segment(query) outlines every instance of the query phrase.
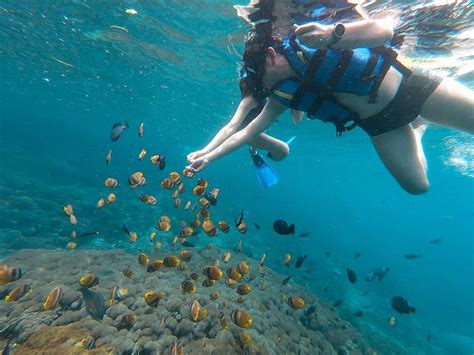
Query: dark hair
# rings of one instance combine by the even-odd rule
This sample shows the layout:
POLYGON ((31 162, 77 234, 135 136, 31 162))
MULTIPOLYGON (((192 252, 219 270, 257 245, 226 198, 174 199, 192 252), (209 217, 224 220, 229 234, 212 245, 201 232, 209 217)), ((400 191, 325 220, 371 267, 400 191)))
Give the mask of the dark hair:
POLYGON ((242 78, 240 84, 241 92, 243 96, 247 96, 251 94, 258 99, 261 99, 269 94, 263 90, 262 80, 265 72, 265 65, 267 49, 272 46, 277 52, 282 52, 282 41, 280 37, 276 36, 263 36, 251 31, 245 41, 245 48, 243 56, 243 61, 244 63, 241 74, 242 78))

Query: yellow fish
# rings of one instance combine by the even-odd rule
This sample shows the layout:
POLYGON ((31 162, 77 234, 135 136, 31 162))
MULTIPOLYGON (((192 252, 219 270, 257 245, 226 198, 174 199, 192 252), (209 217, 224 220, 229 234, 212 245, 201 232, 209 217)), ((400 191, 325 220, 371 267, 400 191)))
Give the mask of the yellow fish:
POLYGON ((56 287, 49 293, 46 300, 43 305, 43 308, 45 311, 52 310, 57 306, 60 301, 62 297, 62 288, 60 287, 56 287))

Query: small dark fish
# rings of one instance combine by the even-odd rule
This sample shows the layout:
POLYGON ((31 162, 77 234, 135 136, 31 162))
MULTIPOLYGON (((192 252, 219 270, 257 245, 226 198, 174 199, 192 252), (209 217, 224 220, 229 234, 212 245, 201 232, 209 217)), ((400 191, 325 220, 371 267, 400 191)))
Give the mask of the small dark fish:
POLYGON ((396 296, 391 299, 391 305, 394 310, 401 314, 406 314, 415 313, 416 311, 415 307, 410 306, 407 300, 403 297, 399 296, 396 296))
POLYGON ((98 320, 102 320, 106 310, 104 297, 99 293, 95 291, 91 290, 87 288, 82 288, 78 291, 80 291, 85 304, 86 309, 89 315, 91 315, 94 319, 98 320))
POLYGON ((343 301, 341 300, 336 300, 333 304, 333 306, 337 308, 338 307, 342 305, 343 301))
POLYGON ((119 123, 115 123, 112 127, 111 136, 111 140, 113 141, 117 141, 120 137, 129 127, 128 123, 126 122, 117 122, 119 123))
POLYGON ((244 210, 242 209, 240 214, 235 223, 236 227, 237 227, 243 223, 244 214, 244 210))
POLYGON ((125 224, 123 224, 121 228, 121 230, 127 234, 128 235, 130 235, 130 231, 127 225, 125 224))
POLYGON ((441 238, 437 238, 439 239, 434 239, 429 242, 434 245, 435 245, 439 244, 442 240, 441 238))
POLYGON ((405 256, 404 254, 404 258, 405 258, 409 260, 411 260, 419 258, 423 255, 419 254, 406 254, 405 256))
POLYGON ((210 192, 207 192, 205 195, 205 197, 209 202, 211 206, 216 206, 217 202, 217 199, 216 198, 212 196, 210 192))
POLYGON ((382 280, 390 270, 389 268, 379 268, 371 272, 367 273, 365 276, 365 281, 370 282, 374 280, 376 278, 378 278, 379 281, 383 281, 382 280))
POLYGON ((363 315, 363 311, 362 310, 358 310, 354 312, 354 316, 359 318, 360 317, 364 316, 363 315))
POLYGON ((297 259, 295 265, 296 268, 300 268, 302 265, 307 256, 306 254, 303 256, 301 256, 297 257, 297 259))
POLYGON ((299 238, 303 239, 308 237, 311 233, 312 232, 306 232, 299 234, 298 238, 299 238))
POLYGON ((284 285, 288 284, 289 280, 290 282, 291 276, 287 276, 286 278, 282 280, 282 285, 284 285))
POLYGON ((182 245, 186 247, 195 247, 195 244, 192 243, 186 240, 184 240, 184 241, 180 243, 182 245))
POLYGON ((258 230, 262 229, 261 228, 261 226, 259 225, 260 224, 254 223, 255 228, 258 230))
POLYGON ((295 226, 294 224, 288 225, 289 224, 285 221, 280 219, 278 220, 276 220, 273 225, 273 228, 275 232, 281 235, 285 235, 294 234, 295 232, 295 226))
POLYGON ((166 167, 166 156, 162 156, 159 161, 158 168, 161 171, 165 169, 166 167))
POLYGON ((354 259, 356 259, 360 257, 362 255, 360 254, 362 253, 358 252, 354 254, 354 259))
POLYGON ((99 232, 97 231, 84 231, 86 232, 79 233, 77 237, 79 238, 82 237, 90 236, 95 235, 99 235, 99 232))
POLYGON ((357 279, 357 275, 356 275, 355 271, 349 268, 347 268, 347 276, 350 283, 352 284, 356 283, 357 279))

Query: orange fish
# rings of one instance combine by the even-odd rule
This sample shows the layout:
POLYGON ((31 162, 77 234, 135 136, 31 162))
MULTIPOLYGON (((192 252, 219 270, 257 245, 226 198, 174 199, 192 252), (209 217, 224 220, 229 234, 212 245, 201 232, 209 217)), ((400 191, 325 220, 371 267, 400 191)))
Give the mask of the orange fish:
POLYGON ((108 204, 109 204, 113 203, 116 199, 116 195, 114 193, 110 193, 107 198, 107 200, 108 204))
POLYGON ((171 172, 169 175, 169 177, 171 180, 173 184, 173 185, 177 185, 181 184, 181 178, 179 174, 180 173, 175 172, 171 172))
POLYGON ((184 229, 183 227, 180 233, 180 237, 184 238, 187 237, 191 236, 192 235, 194 231, 193 228, 189 227, 185 227, 184 229))
POLYGON ((138 171, 137 171, 129 177, 128 182, 131 188, 133 189, 139 186, 143 186, 145 185, 147 181, 142 172, 138 171))
POLYGON ((62 288, 60 287, 56 287, 49 293, 46 300, 43 305, 43 308, 45 311, 52 310, 57 306, 60 301, 62 297, 62 288))
POLYGON ((295 296, 293 297, 289 297, 288 300, 288 305, 294 309, 300 309, 304 308, 305 304, 303 297, 295 296))
POLYGON ((208 266, 203 269, 203 272, 209 280, 219 281, 222 278, 223 274, 223 273, 218 267, 214 266, 208 266))
POLYGON ((223 232, 226 233, 228 233, 230 229, 230 227, 226 221, 219 221, 218 224, 219 229, 223 232))
POLYGON ((217 234, 217 229, 213 223, 209 220, 205 220, 202 225, 202 227, 207 235, 210 236, 216 236, 217 234))
POLYGON ((197 183, 198 186, 203 186, 201 187, 207 188, 208 186, 208 182, 203 178, 198 178, 197 183))
POLYGON ((210 201, 203 197, 199 199, 199 202, 203 208, 208 209, 210 206, 210 201))
POLYGON ((205 188, 203 187, 198 185, 193 188, 193 194, 197 196, 202 196, 205 192, 205 188))
POLYGON ((253 319, 245 312, 237 309, 232 311, 231 316, 232 321, 238 326, 244 328, 248 328, 251 326, 253 319))
POLYGON ((13 267, 15 268, 4 268, 0 270, 0 285, 2 285, 15 281, 19 279, 23 276, 23 271, 19 268, 13 267))
POLYGON ((188 178, 192 178, 194 176, 194 172, 192 172, 192 171, 188 169, 184 169, 182 172, 184 176, 188 178))
POLYGON ((67 242, 66 248, 70 250, 72 250, 76 248, 77 247, 77 243, 73 242, 69 242, 68 244, 67 242))
POLYGON ((189 252, 190 251, 184 250, 180 252, 180 255, 181 259, 187 262, 189 262, 191 259, 191 253, 189 252))
POLYGON ((157 201, 156 197, 147 194, 143 194, 138 197, 140 201, 141 201, 146 204, 152 205, 156 205, 157 201))
POLYGON ((115 179, 110 177, 106 179, 104 183, 105 187, 110 188, 114 188, 118 187, 118 181, 115 179))
POLYGON ((161 182, 161 186, 164 190, 165 189, 171 190, 174 186, 174 185, 171 179, 169 178, 164 178, 161 182))
POLYGON ((190 305, 190 313, 191 319, 195 322, 199 321, 198 320, 199 313, 200 309, 201 308, 199 303, 197 300, 193 300, 190 305))
POLYGON ((245 222, 241 222, 243 223, 240 223, 237 227, 240 233, 241 232, 243 234, 245 234, 247 230, 247 226, 245 222))
POLYGON ((110 164, 112 157, 112 149, 109 149, 109 151, 106 157, 106 164, 110 164))
POLYGON ((138 237, 137 233, 132 231, 129 234, 129 243, 133 243, 137 241, 138 237))
POLYGON ((156 235, 156 232, 154 231, 153 230, 150 234, 149 238, 149 242, 153 242, 156 235))
POLYGON ((247 274, 249 271, 249 266, 247 262, 243 261, 242 261, 237 264, 237 271, 242 274, 247 274))
POLYGON ((139 154, 138 159, 141 160, 146 156, 147 152, 145 149, 142 149, 139 154))
POLYGON ((64 205, 63 209, 66 215, 69 217, 74 214, 72 205, 70 204, 69 204, 65 206, 64 205))
POLYGON ((106 203, 106 200, 104 198, 100 198, 98 202, 97 203, 97 209, 101 209, 106 203))
POLYGON ((210 214, 209 210, 203 207, 203 208, 200 209, 200 214, 204 219, 208 219, 210 218, 210 214))
POLYGON ((144 124, 143 122, 139 125, 138 132, 139 137, 143 137, 144 133, 144 124))

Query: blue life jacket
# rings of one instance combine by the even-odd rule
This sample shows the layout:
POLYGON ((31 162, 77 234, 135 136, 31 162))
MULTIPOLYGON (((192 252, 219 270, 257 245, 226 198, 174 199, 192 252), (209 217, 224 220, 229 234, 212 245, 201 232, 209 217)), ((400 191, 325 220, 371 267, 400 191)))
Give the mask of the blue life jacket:
POLYGON ((362 96, 369 96, 369 103, 375 102, 377 91, 385 75, 392 65, 398 69, 404 74, 410 75, 409 70, 396 60, 397 53, 393 50, 386 47, 346 49, 323 48, 313 49, 302 45, 293 35, 283 40, 283 53, 298 76, 297 78, 286 79, 276 84, 272 91, 272 98, 289 107, 307 113, 308 118, 316 118, 325 122, 333 122, 336 126, 336 134, 340 135, 345 131, 354 128, 359 120, 358 114, 354 112, 336 100, 334 93, 347 93, 362 96), (355 122, 347 128, 346 124, 351 121, 355 122))

